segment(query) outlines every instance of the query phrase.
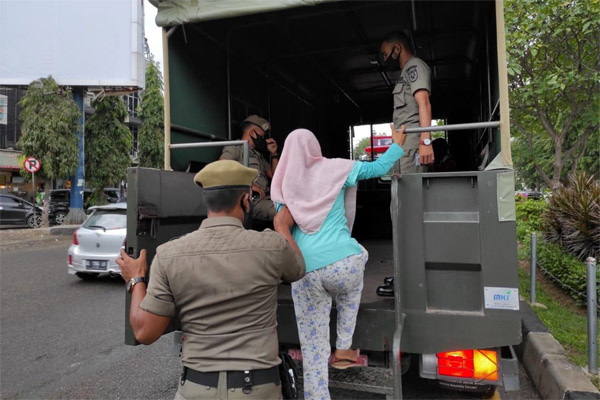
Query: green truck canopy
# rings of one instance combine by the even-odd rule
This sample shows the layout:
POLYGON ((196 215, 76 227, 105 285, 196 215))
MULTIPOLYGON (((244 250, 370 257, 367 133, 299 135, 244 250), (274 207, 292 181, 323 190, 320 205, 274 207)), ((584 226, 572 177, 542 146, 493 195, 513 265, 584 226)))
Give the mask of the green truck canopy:
POLYGON ((336 0, 162 0, 149 0, 153 5, 157 7, 158 11, 156 19, 156 24, 161 27, 178 25, 203 21, 215 20, 284 9, 303 6, 313 6, 321 3, 334 1, 336 0))

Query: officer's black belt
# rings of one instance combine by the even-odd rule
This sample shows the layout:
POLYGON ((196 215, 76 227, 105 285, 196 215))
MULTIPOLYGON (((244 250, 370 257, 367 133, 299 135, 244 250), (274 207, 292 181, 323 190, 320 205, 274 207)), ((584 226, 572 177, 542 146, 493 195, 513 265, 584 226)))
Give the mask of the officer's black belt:
MULTIPOLYGON (((270 383, 280 384, 279 366, 275 366, 270 368, 257 370, 245 371, 227 371, 227 388, 248 388, 256 385, 260 385, 270 383)), ((219 372, 202 372, 184 367, 181 382, 183 385, 186 380, 200 385, 218 388, 219 372)))

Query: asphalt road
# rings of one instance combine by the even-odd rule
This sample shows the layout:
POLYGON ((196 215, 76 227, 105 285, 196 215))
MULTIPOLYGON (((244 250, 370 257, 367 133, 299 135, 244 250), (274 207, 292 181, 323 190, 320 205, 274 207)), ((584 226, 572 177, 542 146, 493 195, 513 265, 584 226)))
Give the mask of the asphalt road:
MULTIPOLYGON (((67 273, 66 260, 67 245, 63 242, 55 245, 3 251, 0 256, 0 397, 4 399, 92 399, 172 399, 176 390, 177 379, 180 369, 178 358, 172 354, 173 335, 167 335, 151 346, 124 346, 124 284, 121 279, 101 277, 94 281, 83 281, 67 273)), ((437 398, 454 399, 475 397, 440 389, 410 373, 404 378, 405 398, 437 398)), ((521 374, 521 391, 507 394, 500 392, 500 398, 521 399, 537 398, 526 376, 521 374)), ((381 396, 332 389, 332 398, 385 398, 381 396)))

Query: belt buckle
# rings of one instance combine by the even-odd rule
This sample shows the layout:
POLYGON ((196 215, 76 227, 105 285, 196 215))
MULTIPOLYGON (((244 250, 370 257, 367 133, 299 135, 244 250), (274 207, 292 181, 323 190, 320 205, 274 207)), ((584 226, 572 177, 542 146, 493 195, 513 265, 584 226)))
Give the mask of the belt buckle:
POLYGON ((245 372, 244 370, 243 383, 242 392, 245 394, 250 394, 252 391, 253 381, 251 373, 251 371, 246 370, 245 372))

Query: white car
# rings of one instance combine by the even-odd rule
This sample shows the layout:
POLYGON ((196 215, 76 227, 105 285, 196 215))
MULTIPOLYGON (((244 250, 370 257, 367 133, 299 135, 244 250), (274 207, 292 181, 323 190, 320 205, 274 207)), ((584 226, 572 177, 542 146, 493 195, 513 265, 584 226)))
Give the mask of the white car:
POLYGON ((90 207, 91 214, 86 219, 80 228, 73 233, 73 243, 68 250, 68 272, 86 280, 95 278, 101 273, 107 273, 114 277, 121 274, 120 268, 115 260, 119 257, 120 248, 123 248, 126 237, 126 202, 101 206, 90 207))

